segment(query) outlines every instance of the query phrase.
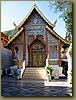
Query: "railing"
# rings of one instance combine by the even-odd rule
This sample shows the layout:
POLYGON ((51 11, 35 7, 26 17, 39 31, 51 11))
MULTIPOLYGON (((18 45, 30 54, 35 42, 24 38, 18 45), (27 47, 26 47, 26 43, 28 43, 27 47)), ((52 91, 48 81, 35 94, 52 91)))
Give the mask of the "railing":
POLYGON ((18 64, 20 72, 19 70, 19 78, 22 78, 24 70, 25 70, 25 60, 20 60, 22 61, 18 60, 18 64))
POLYGON ((25 59, 22 63, 23 68, 19 69, 21 70, 20 77, 21 78, 22 78, 24 70, 25 70, 25 59))

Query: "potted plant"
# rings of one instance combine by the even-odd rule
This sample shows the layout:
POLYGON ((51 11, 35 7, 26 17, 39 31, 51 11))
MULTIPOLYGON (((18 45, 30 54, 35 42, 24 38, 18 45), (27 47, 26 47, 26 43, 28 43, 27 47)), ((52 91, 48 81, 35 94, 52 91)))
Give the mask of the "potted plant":
POLYGON ((14 69, 14 77, 17 79, 19 79, 19 76, 18 69, 14 69))
POLYGON ((51 81, 51 77, 52 71, 51 65, 47 65, 49 66, 45 66, 46 74, 48 82, 49 81, 51 81))

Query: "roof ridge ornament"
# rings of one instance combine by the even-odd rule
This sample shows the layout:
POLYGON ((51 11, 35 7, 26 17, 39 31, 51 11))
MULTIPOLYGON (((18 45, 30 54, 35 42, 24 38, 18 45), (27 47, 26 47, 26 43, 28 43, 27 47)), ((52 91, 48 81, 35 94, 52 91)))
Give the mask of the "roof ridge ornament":
POLYGON ((35 0, 33 1, 33 5, 36 5, 37 1, 35 0))

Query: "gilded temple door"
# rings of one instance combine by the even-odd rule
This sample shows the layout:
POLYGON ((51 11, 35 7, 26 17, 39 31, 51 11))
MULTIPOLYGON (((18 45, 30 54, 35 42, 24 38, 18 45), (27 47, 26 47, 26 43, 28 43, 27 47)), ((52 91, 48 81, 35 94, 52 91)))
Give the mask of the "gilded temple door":
POLYGON ((34 66, 39 67, 37 66, 43 67, 45 64, 45 48, 44 44, 40 41, 39 40, 35 40, 34 43, 31 44, 30 49, 30 58, 29 63, 30 61, 30 66, 33 66, 36 67, 34 66))
POLYGON ((32 59, 33 61, 32 62, 33 66, 42 66, 43 64, 43 52, 41 51, 33 51, 32 59))

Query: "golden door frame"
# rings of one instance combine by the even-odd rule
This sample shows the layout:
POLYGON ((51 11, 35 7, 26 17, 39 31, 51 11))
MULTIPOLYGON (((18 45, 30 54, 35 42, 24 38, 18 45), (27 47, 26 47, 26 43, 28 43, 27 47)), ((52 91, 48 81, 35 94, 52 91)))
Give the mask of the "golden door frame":
POLYGON ((45 58, 46 60, 45 51, 45 47, 44 43, 43 43, 39 40, 35 40, 30 46, 30 51, 29 49, 30 53, 29 58, 30 66, 39 67, 45 66, 45 58))

